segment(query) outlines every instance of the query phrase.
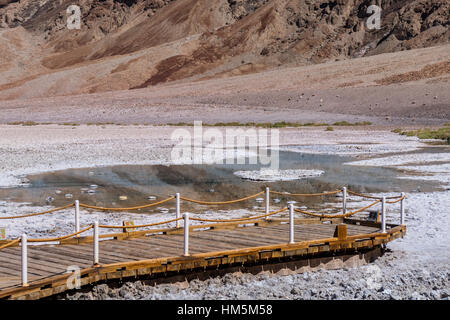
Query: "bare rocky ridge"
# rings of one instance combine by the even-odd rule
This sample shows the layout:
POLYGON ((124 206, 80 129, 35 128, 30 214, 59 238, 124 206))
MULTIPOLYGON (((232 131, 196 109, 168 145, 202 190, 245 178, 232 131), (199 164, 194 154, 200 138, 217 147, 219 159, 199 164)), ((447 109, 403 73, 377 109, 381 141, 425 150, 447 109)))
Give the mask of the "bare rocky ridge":
POLYGON ((22 1, 0 0, 0 50, 4 53, 0 59, 0 99, 22 98, 26 83, 34 91, 25 95, 37 97, 122 90, 147 87, 167 82, 218 78, 258 72, 279 68, 306 65, 439 45, 448 43, 450 37, 449 24, 450 4, 445 0, 384 0, 380 1, 356 0, 344 1, 244 0, 81 0, 82 24, 81 30, 68 30, 66 26, 67 7, 74 3, 70 0, 47 1, 22 1), (367 8, 372 3, 382 7, 382 29, 369 31, 365 25, 368 15, 367 8))

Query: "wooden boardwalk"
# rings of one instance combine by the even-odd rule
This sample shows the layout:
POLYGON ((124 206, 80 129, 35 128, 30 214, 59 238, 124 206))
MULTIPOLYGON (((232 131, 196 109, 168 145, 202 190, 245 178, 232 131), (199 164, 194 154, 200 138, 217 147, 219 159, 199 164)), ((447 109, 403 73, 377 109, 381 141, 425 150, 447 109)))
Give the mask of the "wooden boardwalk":
POLYGON ((289 244, 289 226, 284 219, 259 220, 246 223, 220 223, 191 226, 189 238, 190 257, 183 256, 183 228, 163 229, 111 234, 108 239, 103 236, 99 244, 99 265, 93 267, 93 248, 92 237, 71 238, 58 244, 28 246, 28 269, 29 287, 21 287, 21 249, 17 246, 0 249, 0 299, 38 299, 57 294, 67 290, 67 279, 71 274, 66 272, 69 266, 76 266, 81 269, 80 276, 82 285, 114 279, 146 277, 164 277, 169 273, 182 274, 200 270, 252 263, 269 263, 283 259, 304 259, 318 254, 333 255, 344 252, 349 253, 379 247, 383 244, 403 236, 406 231, 406 226, 388 225, 387 233, 380 233, 380 223, 342 218, 334 219, 295 219, 295 244, 289 244))

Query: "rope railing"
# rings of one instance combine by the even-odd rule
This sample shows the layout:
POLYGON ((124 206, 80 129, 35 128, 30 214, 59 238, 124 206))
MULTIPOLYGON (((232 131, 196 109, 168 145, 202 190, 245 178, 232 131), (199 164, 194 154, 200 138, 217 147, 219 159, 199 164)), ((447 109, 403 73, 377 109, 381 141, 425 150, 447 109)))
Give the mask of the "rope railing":
POLYGON ((398 200, 390 201, 386 201, 386 203, 390 204, 394 204, 399 202, 405 199, 406 199, 406 195, 402 195, 401 198, 396 199, 398 200))
POLYGON ((236 203, 245 201, 256 197, 262 194, 264 194, 264 191, 263 191, 256 194, 251 195, 246 197, 234 200, 217 202, 210 202, 198 200, 196 200, 184 197, 180 197, 180 199, 186 201, 198 204, 205 205, 219 205, 236 203))
POLYGON ((167 224, 178 221, 182 220, 184 218, 177 218, 175 219, 169 220, 155 223, 142 225, 123 226, 119 226, 103 225, 99 225, 99 228, 121 229, 131 229, 148 227, 160 225, 167 224))
POLYGON ((50 238, 29 239, 28 238, 28 242, 36 242, 34 243, 41 242, 53 242, 62 240, 70 238, 85 232, 93 228, 93 226, 91 225, 77 232, 75 232, 71 234, 63 236, 50 238))
MULTIPOLYGON (((349 190, 346 191, 349 193, 349 194, 357 196, 366 198, 373 199, 381 200, 383 198, 381 197, 377 197, 364 194, 359 193, 349 190)), ((387 199, 397 199, 402 197, 402 195, 398 196, 384 197, 387 199)))
POLYGON ((295 194, 283 192, 270 191, 270 193, 279 195, 290 196, 295 196, 310 197, 321 196, 334 195, 338 193, 342 192, 342 190, 337 190, 333 191, 320 193, 304 194, 295 194))
POLYGON ((348 212, 344 214, 324 214, 314 213, 295 208, 294 210, 297 212, 312 216, 323 218, 345 218, 356 214, 357 213, 361 212, 381 202, 381 200, 378 200, 364 207, 354 211, 348 212))
POLYGON ((102 207, 84 204, 80 202, 79 206, 85 208, 98 210, 105 211, 128 211, 142 209, 156 206, 162 204, 174 199, 176 198, 173 196, 166 199, 162 200, 161 201, 145 205, 132 207, 122 208, 112 208, 102 207))
POLYGON ((12 240, 5 244, 0 246, 0 250, 1 250, 14 245, 20 242, 21 240, 19 237, 18 239, 12 240))
POLYGON ((224 222, 237 222, 254 220, 263 218, 277 214, 284 211, 288 210, 288 208, 286 207, 279 210, 272 212, 268 214, 261 215, 250 217, 245 218, 229 219, 221 219, 223 220, 215 219, 209 219, 197 218, 191 217, 190 219, 195 221, 206 222, 219 222, 217 223, 224 222))
MULTIPOLYGON (((289 244, 295 244, 295 231, 294 227, 295 223, 294 214, 296 212, 320 218, 347 218, 381 203, 382 218, 381 225, 381 234, 386 234, 386 204, 392 204, 401 202, 400 209, 400 224, 404 226, 404 200, 406 197, 403 192, 401 196, 395 197, 382 197, 381 199, 370 196, 368 197, 377 199, 376 201, 356 210, 348 212, 346 207, 347 193, 356 195, 366 196, 351 191, 347 191, 346 186, 341 190, 312 194, 306 196, 319 196, 336 194, 342 192, 343 214, 321 214, 299 209, 294 207, 293 203, 289 203, 289 207, 285 207, 269 213, 270 193, 294 196, 305 196, 305 194, 287 194, 274 191, 270 191, 267 186, 265 191, 243 198, 229 201, 217 202, 208 202, 181 197, 179 193, 174 196, 158 202, 142 206, 126 208, 106 208, 81 204, 78 200, 73 204, 39 213, 13 217, 5 217, 2 219, 39 215, 65 209, 75 205, 75 228, 76 232, 66 235, 57 237, 36 239, 28 239, 27 235, 23 234, 19 239, 12 240, 0 246, 0 250, 16 245, 20 243, 22 258, 22 286, 28 286, 28 265, 27 258, 28 242, 35 243, 53 242, 63 240, 77 236, 93 228, 92 243, 93 241, 93 267, 99 266, 99 253, 100 249, 99 242, 99 228, 110 229, 122 229, 124 233, 139 228, 143 228, 167 224, 177 222, 175 231, 180 228, 179 221, 184 220, 183 228, 184 236, 184 256, 189 256, 189 234, 191 229, 190 224, 190 220, 201 222, 214 223, 230 223, 234 222, 238 223, 266 218, 280 213, 289 210, 289 244), (176 218, 174 219, 139 225, 125 225, 120 226, 108 225, 101 225, 97 222, 80 230, 79 219, 79 208, 81 207, 101 210, 116 211, 126 211, 155 206, 169 201, 176 198, 176 218), (190 213, 185 213, 181 218, 180 200, 183 200, 200 204, 227 204, 240 202, 257 197, 265 193, 265 214, 242 218, 226 219, 209 219, 190 217, 190 213), (388 202, 387 199, 396 199, 388 202)), ((116 237, 117 234, 106 234, 107 237, 116 237)), ((198 224, 197 226, 201 227, 203 224, 198 224)))
POLYGON ((42 215, 55 212, 58 211, 60 211, 74 206, 73 202, 72 204, 64 205, 66 206, 56 208, 42 212, 29 214, 22 215, 16 216, 4 217, 0 217, 0 219, 5 219, 3 220, 9 219, 13 219, 29 217, 34 216, 42 215))
MULTIPOLYGON (((243 218, 229 219, 208 219, 191 217, 190 219, 194 221, 218 223, 229 222, 239 222, 255 220, 268 217, 288 210, 288 206, 283 208, 266 214, 243 218)), ((381 200, 376 200, 375 202, 356 210, 342 214, 324 214, 316 213, 294 208, 294 211, 297 212, 308 215, 321 218, 346 218, 368 209, 383 201, 381 200)), ((148 224, 127 226, 101 225, 97 226, 100 228, 111 229, 133 229, 149 227, 167 224, 185 219, 180 217, 174 219, 148 224)), ((34 239, 28 239, 28 242, 54 242, 74 237, 93 228, 93 224, 81 230, 64 236, 48 238, 34 239)), ((0 250, 16 244, 21 240, 17 239, 11 241, 4 245, 0 246, 0 250)), ((394 204, 403 200, 407 197, 403 195, 395 201, 385 201, 385 203, 394 204)), ((163 200, 165 202, 175 198, 173 197, 163 200)), ((67 208, 73 205, 69 205, 61 208, 67 208)), ((250 197, 254 197, 262 193, 259 193, 250 197)), ((402 209, 402 216, 403 214, 403 207, 402 209)))
MULTIPOLYGON (((118 208, 97 206, 79 203, 79 207, 103 211, 130 211, 148 208, 163 204, 177 198, 173 196, 157 202, 139 206, 118 208)), ((180 200, 202 205, 224 205, 242 202, 256 197, 265 193, 264 190, 260 192, 243 198, 226 201, 206 201, 193 199, 185 197, 180 197, 180 200)), ((338 190, 326 192, 306 194, 304 193, 295 193, 279 192, 270 190, 269 193, 279 195, 288 196, 315 197, 333 195, 340 193, 343 190, 338 190)), ((23 218, 47 214, 63 210, 74 206, 75 204, 71 203, 64 206, 41 212, 7 217, 0 217, 0 220, 14 219, 23 218)), ((371 199, 381 200, 382 198, 359 193, 347 189, 346 193, 353 195, 371 199)), ((386 201, 386 203, 393 204, 402 201, 406 197, 403 195, 398 196, 386 197, 386 199, 397 199, 393 201, 386 201)))

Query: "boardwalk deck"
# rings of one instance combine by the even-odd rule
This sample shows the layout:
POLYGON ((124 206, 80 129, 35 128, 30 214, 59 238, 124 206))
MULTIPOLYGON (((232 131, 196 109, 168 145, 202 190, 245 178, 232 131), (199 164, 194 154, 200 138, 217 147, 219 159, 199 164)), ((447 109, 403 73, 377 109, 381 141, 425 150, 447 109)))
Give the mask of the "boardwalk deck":
POLYGON ((327 223, 319 219, 305 219, 295 225, 295 244, 289 244, 289 225, 281 219, 268 221, 256 221, 244 226, 238 223, 216 224, 207 230, 198 230, 190 233, 190 257, 183 257, 183 229, 166 229, 163 234, 154 234, 150 231, 130 233, 124 233, 112 240, 106 239, 100 242, 99 266, 92 267, 93 252, 92 237, 87 237, 76 240, 63 241, 59 244, 28 246, 28 261, 29 287, 21 287, 21 254, 20 247, 10 247, 0 250, 0 298, 38 299, 66 291, 67 268, 72 265, 81 268, 82 285, 117 278, 148 276, 162 277, 169 272, 188 272, 194 269, 225 266, 236 264, 268 262, 272 259, 286 258, 299 259, 319 253, 332 255, 337 253, 352 250, 370 249, 404 235, 406 227, 391 225, 386 234, 379 234, 380 227, 379 223, 346 219, 329 219, 327 223), (337 223, 345 223, 347 232, 344 239, 335 234, 337 223))

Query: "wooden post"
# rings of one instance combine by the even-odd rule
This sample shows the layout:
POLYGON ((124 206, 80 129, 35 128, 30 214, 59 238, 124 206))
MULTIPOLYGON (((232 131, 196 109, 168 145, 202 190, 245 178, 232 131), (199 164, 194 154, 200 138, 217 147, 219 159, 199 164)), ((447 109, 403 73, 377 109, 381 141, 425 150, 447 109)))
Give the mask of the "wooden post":
POLYGON ((184 219, 184 256, 189 256, 189 213, 186 213, 183 215, 184 219))
POLYGON ((340 224, 336 226, 334 234, 334 237, 337 237, 339 241, 340 240, 345 240, 347 237, 347 225, 345 224, 340 224))
MULTIPOLYGON (((176 193, 176 217, 177 219, 181 217, 180 204, 180 193, 176 193)), ((177 220, 176 223, 176 228, 180 228, 180 220, 177 220)))
POLYGON ((93 252, 94 258, 93 256, 94 264, 94 265, 98 265, 99 263, 99 225, 97 220, 96 222, 94 222, 93 234, 94 242, 93 252))
POLYGON ((381 231, 382 233, 386 233, 386 197, 384 196, 383 195, 381 204, 382 206, 382 210, 381 208, 382 213, 381 220, 382 218, 381 225, 381 231))
POLYGON ((131 220, 129 221, 125 221, 125 219, 122 223, 122 225, 125 227, 122 229, 123 233, 126 233, 135 231, 134 227, 133 229, 134 223, 135 222, 131 220))
POLYGON ((342 188, 343 196, 343 214, 346 214, 346 210, 347 198, 347 188, 345 187, 342 188))
POLYGON ((28 270, 27 251, 27 236, 26 234, 22 234, 21 241, 21 250, 22 256, 21 260, 22 266, 22 286, 24 287, 28 287, 28 270))
MULTIPOLYGON (((265 192, 265 213, 266 215, 269 214, 270 210, 270 191, 269 187, 266 187, 265 192)), ((266 216, 265 219, 268 220, 269 218, 269 216, 266 216)))
POLYGON ((402 194, 401 194, 403 198, 400 203, 400 224, 403 225, 405 224, 405 194, 403 191, 402 194))
MULTIPOLYGON (((75 232, 79 232, 80 230, 80 213, 79 200, 76 200, 75 203, 75 232)), ((81 235, 77 234, 76 237, 78 237, 81 235)))
POLYGON ((294 236, 294 208, 293 204, 289 204, 289 244, 293 244, 295 243, 294 236))

